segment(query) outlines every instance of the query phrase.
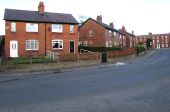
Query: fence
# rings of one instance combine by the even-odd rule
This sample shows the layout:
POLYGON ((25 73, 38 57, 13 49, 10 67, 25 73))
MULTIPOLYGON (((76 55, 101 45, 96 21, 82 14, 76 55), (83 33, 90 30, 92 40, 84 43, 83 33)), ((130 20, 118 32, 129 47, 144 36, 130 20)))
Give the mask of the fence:
POLYGON ((52 51, 47 51, 46 53, 47 57, 51 59, 53 61, 58 61, 59 59, 59 53, 51 52, 52 51))
POLYGON ((56 53, 49 51, 47 51, 47 55, 49 59, 50 58, 52 61, 57 62, 61 62, 74 61, 89 60, 96 60, 100 59, 100 53, 87 52, 76 54, 66 54, 62 53, 58 54, 60 53, 56 53))

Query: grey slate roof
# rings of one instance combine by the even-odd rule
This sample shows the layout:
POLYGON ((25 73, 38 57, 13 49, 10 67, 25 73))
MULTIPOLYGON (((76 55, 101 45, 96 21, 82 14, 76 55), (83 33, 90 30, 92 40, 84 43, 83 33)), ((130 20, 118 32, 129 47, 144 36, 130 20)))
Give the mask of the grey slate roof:
POLYGON ((31 11, 23 10, 9 9, 5 9, 4 20, 19 21, 34 22, 52 23, 65 23, 74 24, 78 24, 78 22, 71 14, 55 13, 45 12, 42 14, 41 14, 37 11, 31 11))
MULTIPOLYGON (((94 21, 107 29, 111 30, 112 31, 118 32, 118 30, 114 28, 109 25, 106 24, 93 19, 94 21)), ((91 17, 91 19, 92 19, 92 18, 91 17)))
POLYGON ((112 27, 111 26, 104 23, 99 22, 95 20, 97 23, 101 25, 107 29, 117 32, 118 32, 118 30, 112 27))

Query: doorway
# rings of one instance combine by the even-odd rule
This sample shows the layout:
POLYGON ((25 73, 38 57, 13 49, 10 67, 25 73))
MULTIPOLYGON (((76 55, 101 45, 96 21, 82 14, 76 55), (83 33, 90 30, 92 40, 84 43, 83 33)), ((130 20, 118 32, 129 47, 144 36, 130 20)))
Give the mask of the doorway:
POLYGON ((70 41, 70 53, 75 53, 75 47, 74 49, 75 45, 74 47, 74 41, 70 41))
POLYGON ((18 57, 18 41, 13 40, 11 41, 10 42, 10 57, 14 57, 12 58, 18 57))

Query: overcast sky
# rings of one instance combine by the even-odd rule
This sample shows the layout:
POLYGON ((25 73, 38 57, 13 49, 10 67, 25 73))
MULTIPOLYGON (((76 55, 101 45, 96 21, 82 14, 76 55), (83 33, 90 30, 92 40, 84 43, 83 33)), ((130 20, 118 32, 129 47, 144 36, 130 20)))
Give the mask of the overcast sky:
MULTIPOLYGON (((148 32, 151 32, 155 34, 164 33, 169 33, 170 31, 170 0, 40 0, 43 1, 45 5, 45 11, 47 12, 68 13, 73 14, 75 18, 76 17, 80 15, 91 17, 95 19, 97 15, 102 15, 103 19, 103 22, 108 24, 111 22, 113 22, 116 29, 120 29, 123 25, 125 26, 127 31, 131 32, 133 29, 136 35, 141 35, 148 34, 148 32)), ((4 27, 5 23, 3 19, 4 15, 4 9, 7 8, 13 9, 32 10, 37 11, 38 9, 39 0, 0 0, 0 35, 5 34, 5 29, 4 27)))

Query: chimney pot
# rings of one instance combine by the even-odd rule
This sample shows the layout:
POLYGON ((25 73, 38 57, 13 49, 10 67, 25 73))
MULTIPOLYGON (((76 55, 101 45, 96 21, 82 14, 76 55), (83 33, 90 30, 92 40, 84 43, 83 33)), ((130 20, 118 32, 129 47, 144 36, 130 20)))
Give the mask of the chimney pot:
POLYGON ((125 26, 122 26, 122 30, 125 31, 126 31, 125 26))
POLYGON ((113 29, 114 27, 114 25, 112 21, 110 24, 110 25, 113 29))
POLYGON ((102 23, 102 15, 98 16, 97 17, 97 21, 102 23))
POLYGON ((149 35, 152 35, 151 31, 150 33, 149 31, 149 35))
POLYGON ((44 13, 44 2, 39 2, 38 11, 41 15, 42 14, 44 13))

